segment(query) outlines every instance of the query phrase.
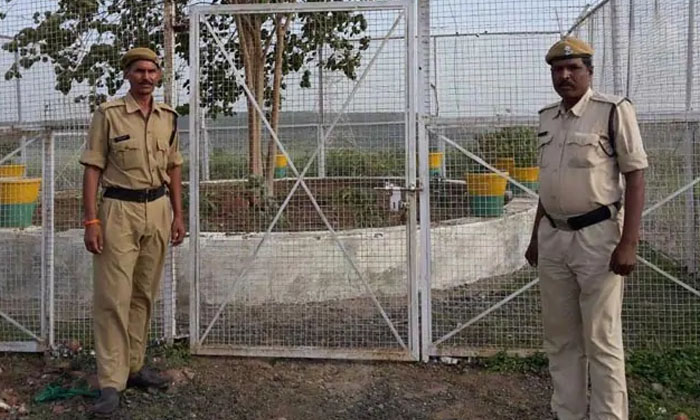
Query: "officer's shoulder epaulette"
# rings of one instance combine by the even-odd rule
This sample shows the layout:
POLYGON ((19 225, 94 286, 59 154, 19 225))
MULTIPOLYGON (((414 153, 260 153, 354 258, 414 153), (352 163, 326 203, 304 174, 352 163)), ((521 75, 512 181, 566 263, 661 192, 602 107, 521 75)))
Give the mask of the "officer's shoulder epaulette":
POLYGON ((617 106, 624 102, 630 100, 625 97, 597 92, 594 92, 591 97, 591 100, 606 103, 613 104, 617 106))
POLYGON ((560 103, 558 102, 554 102, 556 103, 552 103, 542 108, 538 111, 539 114, 543 113, 543 112, 553 108, 558 107, 560 103))
POLYGON ((179 116, 178 112, 173 108, 169 105, 164 103, 158 103, 158 106, 162 109, 170 112, 176 115, 177 116, 179 116))
POLYGON ((125 102, 123 98, 121 98, 114 100, 105 102, 100 105, 99 108, 104 111, 104 110, 115 107, 122 106, 126 106, 125 102))

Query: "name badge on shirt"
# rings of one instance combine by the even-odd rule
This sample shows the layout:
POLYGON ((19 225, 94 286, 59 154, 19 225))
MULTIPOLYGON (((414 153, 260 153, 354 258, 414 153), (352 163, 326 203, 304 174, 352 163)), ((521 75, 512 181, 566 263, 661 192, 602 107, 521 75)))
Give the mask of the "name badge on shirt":
POLYGON ((130 135, 126 134, 128 135, 124 135, 117 137, 116 137, 111 140, 115 143, 121 142, 130 139, 130 135))

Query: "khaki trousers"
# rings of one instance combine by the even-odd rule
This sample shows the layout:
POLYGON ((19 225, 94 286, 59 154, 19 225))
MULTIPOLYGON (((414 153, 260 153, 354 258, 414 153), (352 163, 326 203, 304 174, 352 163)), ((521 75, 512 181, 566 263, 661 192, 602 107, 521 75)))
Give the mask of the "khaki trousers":
POLYGON ((95 341, 99 388, 113 387, 123 391, 129 374, 139 371, 143 365, 149 325, 154 300, 158 293, 171 229, 172 212, 166 195, 152 202, 140 203, 104 198, 98 213, 103 232, 104 244, 102 253, 94 256, 93 302, 95 341))
POLYGON ((609 271, 609 260, 621 237, 621 219, 617 217, 577 231, 564 231, 553 228, 545 217, 541 220, 538 233, 539 272, 545 342, 544 347, 549 359, 549 368, 554 388, 551 405, 559 420, 628 420, 628 407, 621 322, 621 312, 623 292, 623 279, 609 271), (590 409, 588 413, 588 372, 591 384, 590 409))

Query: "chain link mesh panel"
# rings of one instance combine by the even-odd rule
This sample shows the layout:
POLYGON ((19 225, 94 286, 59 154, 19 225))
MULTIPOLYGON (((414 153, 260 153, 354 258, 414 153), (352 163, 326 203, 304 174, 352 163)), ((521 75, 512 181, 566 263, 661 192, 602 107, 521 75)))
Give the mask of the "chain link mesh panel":
POLYGON ((627 281, 623 318, 626 344, 633 348, 697 345, 700 300, 697 272, 697 192, 698 173, 697 140, 698 107, 697 86, 697 6, 691 19, 691 1, 677 1, 662 7, 657 2, 603 1, 592 4, 576 1, 532 1, 462 2, 430 1, 430 113, 431 174, 431 215, 434 222, 445 212, 461 212, 460 229, 442 224, 432 229, 432 354, 484 354, 502 350, 540 350, 542 339, 536 271, 529 269, 523 256, 529 240, 536 199, 528 190, 536 191, 538 177, 524 168, 536 160, 537 109, 557 100, 543 55, 562 34, 571 33, 591 43, 595 50, 594 89, 631 98, 636 108, 651 167, 646 172, 647 183, 646 206, 637 270, 627 281), (496 172, 508 171, 508 183, 496 172))
MULTIPOLYGON (((700 69, 697 1, 644 2, 624 0, 466 1, 432 0, 421 24, 429 28, 429 42, 420 45, 430 82, 423 86, 429 99, 430 184, 432 287, 430 335, 434 354, 482 354, 504 349, 539 350, 542 342, 536 274, 521 257, 527 244, 538 182, 531 171, 522 170, 536 158, 533 146, 539 108, 557 100, 543 55, 561 33, 572 33, 590 42, 596 50, 594 88, 629 97, 636 107, 649 161, 645 215, 637 271, 627 282, 624 313, 625 339, 629 347, 697 345, 700 326, 698 306, 698 122, 700 69), (508 183, 498 176, 503 193, 475 197, 480 181, 469 173, 509 172, 508 183)), ((0 83, 0 165, 27 164, 20 179, 42 178, 28 227, 0 226, 0 292, 0 348, 13 349, 49 339, 51 327, 56 345, 91 345, 91 259, 82 246, 81 173, 77 159, 84 144, 92 106, 99 101, 126 93, 118 67, 118 56, 132 45, 149 45, 163 52, 163 0, 67 1, 13 0, 0 4, 0 65, 6 77, 0 83), (53 197, 46 197, 44 164, 52 163, 53 197), (54 219, 50 233, 43 226, 42 210, 51 208, 54 219), (53 249, 53 270, 48 270, 42 239, 53 249), (48 157, 42 141, 53 133, 54 153, 48 157), (43 296, 54 298, 54 314, 49 314, 43 296)), ((250 181, 249 112, 244 94, 227 71, 225 59, 211 39, 202 49, 202 69, 210 69, 202 98, 237 98, 208 105, 199 141, 199 227, 202 232, 202 256, 215 254, 217 241, 236 239, 249 244, 239 259, 225 253, 223 265, 202 264, 199 275, 211 284, 200 299, 203 310, 199 334, 203 335, 222 303, 211 306, 207 296, 226 296, 231 282, 250 266, 242 284, 209 332, 204 344, 256 347, 397 348, 397 339, 361 284, 352 263, 328 236, 327 226, 302 188, 297 188, 269 234, 276 241, 300 241, 299 235, 308 235, 308 248, 265 244, 255 265, 249 257, 277 214, 266 202, 264 178, 250 181), (314 280, 324 277, 345 279, 336 289, 314 280), (285 270, 269 275, 273 262, 285 263, 285 270), (259 303, 259 293, 270 297, 275 306, 259 303), (331 290, 341 291, 337 301, 330 299, 331 290), (315 293, 312 304, 298 303, 315 293)), ((376 297, 403 341, 409 341, 405 287, 399 291, 387 268, 406 264, 406 236, 390 229, 406 227, 408 212, 390 210, 406 201, 408 193, 377 190, 389 183, 399 187, 406 183, 406 36, 402 25, 387 38, 397 15, 393 10, 363 14, 367 27, 347 38, 355 50, 367 43, 351 80, 343 68, 342 43, 316 49, 309 63, 290 53, 279 121, 279 139, 288 152, 286 166, 281 158, 273 199, 282 204, 296 181, 290 162, 301 171, 308 161, 309 187, 334 230, 362 237, 348 252, 376 290, 376 297), (356 84, 383 42, 382 50, 357 90, 356 84), (319 72, 317 62, 336 63, 319 72)), ((154 319, 152 338, 164 338, 176 315, 179 334, 186 334, 189 321, 188 247, 173 251, 154 319), (177 312, 170 306, 177 291, 177 312)), ((186 2, 177 0, 174 105, 187 104, 188 81, 186 2)), ((235 23, 220 29, 216 19, 210 21, 227 43, 237 43, 235 23)), ((181 118, 183 155, 188 169, 190 129, 186 118, 181 118)), ((268 130, 259 125, 263 154, 267 154, 268 130)), ((304 27, 296 18, 290 25, 289 34, 302 34, 304 27)), ((260 101, 269 120, 273 104, 260 101)), ((244 59, 230 49, 237 64, 244 59)))
POLYGON ((236 12, 210 14, 203 8, 199 45, 203 126, 200 130, 199 241, 197 351, 204 353, 293 355, 338 357, 409 358, 409 293, 406 226, 408 212, 400 206, 402 187, 406 186, 407 60, 407 17, 403 9, 348 11, 326 9, 320 3, 317 10, 271 14, 236 12), (275 103, 275 65, 284 76, 279 109, 275 103), (260 69, 264 59, 267 70, 261 80, 254 80, 250 67, 260 69), (390 184, 396 186, 397 200, 393 212, 390 207, 390 184), (259 44, 270 45, 268 55, 260 55, 259 44), (287 34, 280 38, 275 28, 287 25, 287 34), (271 136, 266 123, 275 128, 279 142, 271 136), (255 102, 241 89, 244 82, 255 102), (285 48, 285 56, 275 56, 279 48, 285 48))
MULTIPOLYGON (((27 163, 25 178, 41 176, 42 163, 51 160, 53 185, 50 195, 40 195, 33 205, 37 206, 29 224, 3 223, 0 232, 4 237, 0 254, 0 312, 7 313, 21 325, 34 332, 47 344, 51 339, 56 347, 87 348, 92 347, 92 259, 83 244, 82 213, 82 167, 78 161, 86 140, 92 109, 101 102, 124 95, 128 89, 118 64, 121 54, 133 46, 151 46, 162 52, 163 36, 162 22, 163 1, 84 1, 12 0, 1 4, 0 37, 1 44, 0 57, 3 79, 0 83, 0 100, 6 112, 0 115, 0 158, 4 163, 27 163), (50 235, 44 232, 43 236, 53 239, 43 253, 41 207, 46 204, 50 202, 53 222, 50 235), (36 135, 41 138, 28 147, 25 153, 8 155, 22 140, 36 135), (45 136, 53 136, 53 156, 47 156, 41 145, 45 136), (37 328, 39 314, 44 314, 44 329, 37 328), (41 268, 52 261, 51 270, 41 268), (41 293, 53 301, 42 300, 41 293)), ((164 320, 165 296, 171 296, 170 276, 166 276, 161 296, 155 305, 151 334, 151 339, 163 339, 171 322, 164 320)), ((0 347, 23 336, 15 326, 0 322, 0 347)), ((157 100, 162 100, 162 89, 158 89, 157 100)))
POLYGON ((623 317, 628 345, 645 348, 697 345, 700 328, 700 282, 697 277, 700 258, 698 251, 698 204, 699 182, 698 128, 700 104, 697 87, 700 82, 698 47, 700 40, 698 32, 699 13, 696 1, 672 1, 661 4, 645 2, 611 1, 598 8, 579 25, 574 26, 574 33, 597 46, 595 64, 600 88, 630 98, 637 110, 641 130, 650 164, 646 174, 646 208, 643 223, 637 271, 628 279, 623 317))

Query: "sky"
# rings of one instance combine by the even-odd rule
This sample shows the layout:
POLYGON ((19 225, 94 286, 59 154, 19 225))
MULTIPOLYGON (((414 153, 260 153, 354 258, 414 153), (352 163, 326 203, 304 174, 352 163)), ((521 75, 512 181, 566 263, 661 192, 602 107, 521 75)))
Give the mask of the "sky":
MULTIPOLYGON (((591 5, 586 0, 431 0, 430 7, 431 56, 430 60, 432 113, 446 118, 507 116, 534 116, 540 107, 557 100, 549 79, 549 72, 543 58, 549 46, 558 39, 558 32, 567 30, 591 5)), ((643 108, 651 111, 660 109, 677 110, 684 108, 685 60, 687 13, 683 14, 687 0, 665 0, 664 4, 674 3, 675 7, 657 8, 654 2, 645 2, 635 10, 636 33, 631 40, 635 46, 630 87, 625 93, 638 100, 643 108)), ((346 109, 350 112, 400 112, 405 108, 406 40, 394 39, 387 43, 346 109)), ((37 64, 20 80, 23 121, 34 121, 42 119, 89 118, 88 108, 71 100, 74 96, 86 93, 90 87, 80 86, 67 97, 54 90, 55 80, 50 64, 37 64)), ((601 86, 612 92, 612 49, 610 39, 611 16, 609 4, 587 22, 579 34, 594 44, 598 63, 594 80, 601 86)), ((0 6, 9 17, 0 22, 0 35, 11 35, 30 23, 33 12, 55 8, 54 0, 13 0, 0 6)), ((298 75, 290 75, 283 107, 288 111, 318 111, 320 107, 318 85, 311 89, 298 89, 298 75)), ((324 109, 330 113, 339 111, 356 83, 341 75, 324 72, 324 109)), ((358 74, 362 72, 398 14, 384 11, 364 14, 369 24, 366 34, 373 38, 358 74)), ((17 121, 16 81, 6 81, 3 77, 0 81, 0 105, 6 112, 0 114, 0 122, 17 121)), ((621 43, 623 50, 617 52, 626 81, 628 9, 622 9, 620 21, 625 27, 621 43)), ((0 50, 0 68, 4 72, 14 61, 13 55, 0 50)), ((179 104, 188 102, 187 91, 178 88, 176 100, 179 104)), ((187 77, 189 70, 180 63, 179 70, 187 77)), ((404 36, 403 21, 395 35, 404 36)), ((315 70, 311 82, 319 80, 315 70)), ((237 109, 244 110, 242 100, 237 109)))

